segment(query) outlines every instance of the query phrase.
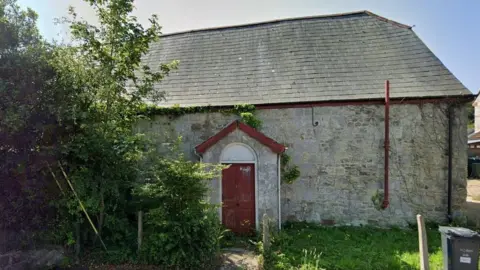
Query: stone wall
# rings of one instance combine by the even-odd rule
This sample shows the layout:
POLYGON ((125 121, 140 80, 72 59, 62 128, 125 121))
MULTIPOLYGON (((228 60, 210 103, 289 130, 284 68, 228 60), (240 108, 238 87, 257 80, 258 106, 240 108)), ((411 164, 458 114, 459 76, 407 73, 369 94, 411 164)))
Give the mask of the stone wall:
POLYGON ((20 232, 5 230, 0 230, 0 270, 13 270, 36 269, 58 269, 54 267, 63 267, 68 261, 64 249, 60 246, 54 246, 39 242, 34 240, 33 233, 24 231, 20 232))
MULTIPOLYGON (((445 221, 447 206, 447 149, 448 135, 447 106, 443 104, 426 104, 422 105, 392 105, 390 115, 390 138, 391 142, 390 161, 390 206, 385 210, 378 210, 372 202, 372 196, 378 191, 383 189, 384 173, 384 107, 379 105, 315 107, 313 120, 320 123, 315 128, 312 124, 312 108, 301 108, 258 110, 256 115, 264 122, 260 131, 288 147, 287 153, 292 157, 292 162, 300 167, 301 177, 292 184, 283 184, 281 188, 282 220, 299 220, 348 224, 406 225, 409 222, 415 222, 415 214, 423 214, 429 221, 445 221)), ((159 149, 178 135, 183 137, 183 150, 193 159, 198 159, 194 153, 193 148, 239 117, 220 113, 206 113, 173 117, 157 116, 151 121, 142 121, 138 128, 158 140, 159 149)), ((453 156, 453 202, 455 211, 462 209, 466 196, 467 141, 466 112, 464 105, 454 109, 453 156)))
POLYGON ((0 253, 0 270, 8 270, 43 269, 65 269, 61 267, 66 267, 68 260, 64 254, 64 250, 60 247, 44 249, 35 250, 23 251, 13 251, 6 253, 0 253))
POLYGON ((480 131, 480 104, 479 100, 474 102, 474 132, 476 132, 480 131), (478 101, 479 103, 477 103, 478 101))

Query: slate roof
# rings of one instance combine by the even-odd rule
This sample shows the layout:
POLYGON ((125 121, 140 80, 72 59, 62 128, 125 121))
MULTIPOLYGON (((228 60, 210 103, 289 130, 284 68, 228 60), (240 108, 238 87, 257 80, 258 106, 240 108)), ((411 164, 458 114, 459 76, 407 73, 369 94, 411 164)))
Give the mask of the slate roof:
POLYGON ((391 98, 416 98, 472 95, 470 91, 466 89, 417 36, 409 26, 391 21, 367 11, 344 14, 287 19, 253 24, 197 30, 164 35, 159 42, 151 45, 150 52, 143 60, 152 67, 174 60, 180 60, 180 68, 155 87, 166 93, 166 100, 159 105, 203 106, 207 105, 220 106, 244 103, 253 104, 266 104, 377 99, 384 98, 384 80, 389 79, 391 98))

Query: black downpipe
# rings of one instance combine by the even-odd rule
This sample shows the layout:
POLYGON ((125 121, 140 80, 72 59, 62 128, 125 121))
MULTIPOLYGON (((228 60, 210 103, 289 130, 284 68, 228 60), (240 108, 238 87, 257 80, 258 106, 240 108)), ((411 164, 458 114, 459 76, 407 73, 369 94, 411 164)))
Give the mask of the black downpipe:
POLYGON ((449 104, 448 107, 448 191, 447 200, 448 198, 447 205, 448 209, 447 210, 447 217, 450 224, 452 221, 452 167, 452 131, 453 121, 452 117, 453 111, 453 106, 449 104))

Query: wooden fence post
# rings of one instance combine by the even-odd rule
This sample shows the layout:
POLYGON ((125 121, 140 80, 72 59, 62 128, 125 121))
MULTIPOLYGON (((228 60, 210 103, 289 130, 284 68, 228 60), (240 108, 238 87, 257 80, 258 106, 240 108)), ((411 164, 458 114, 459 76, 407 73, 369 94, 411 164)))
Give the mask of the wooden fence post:
POLYGON ((264 214, 263 217, 263 236, 262 240, 263 242, 263 246, 265 251, 269 249, 270 245, 269 225, 268 217, 267 214, 264 214))
POLYGON ((76 240, 74 247, 75 254, 75 258, 76 262, 79 262, 80 258, 81 250, 81 226, 80 221, 77 221, 75 224, 75 242, 76 240))
POLYGON ((420 262, 420 266, 421 270, 429 270, 429 261, 428 248, 426 231, 423 217, 419 214, 418 213, 417 218, 418 234, 419 238, 419 242, 420 262))
POLYGON ((143 215, 142 211, 138 211, 138 230, 137 241, 138 247, 137 251, 140 252, 142 243, 143 233, 143 215))

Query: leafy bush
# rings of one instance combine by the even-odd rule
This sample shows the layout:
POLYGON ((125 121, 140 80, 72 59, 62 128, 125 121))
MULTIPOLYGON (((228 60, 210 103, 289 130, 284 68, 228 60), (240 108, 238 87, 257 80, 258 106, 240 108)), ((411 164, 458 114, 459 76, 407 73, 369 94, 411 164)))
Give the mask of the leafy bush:
POLYGON ((89 255, 99 247, 109 250, 96 258, 116 263, 145 261, 166 267, 207 268, 217 253, 222 231, 214 208, 205 202, 206 182, 219 172, 218 168, 189 162, 181 155, 170 157, 158 157, 158 153, 149 154, 157 145, 150 145, 133 127, 142 116, 136 112, 145 106, 145 99, 155 103, 163 98, 164 93, 153 87, 178 66, 177 60, 151 68, 140 60, 148 52, 150 44, 157 41, 161 34, 156 15, 150 18, 150 27, 144 28, 133 15, 133 0, 86 1, 93 9, 99 22, 96 26, 78 18, 74 9, 70 8, 70 18, 63 19, 71 31, 71 44, 48 44, 41 39, 35 26, 36 15, 32 10, 21 11, 15 0, 0 2, 0 32, 11 36, 8 42, 0 42, 0 52, 9 52, 0 56, 0 66, 5 72, 0 75, 0 117, 5 119, 0 125, 0 152, 5 156, 0 163, 0 185, 4 190, 5 199, 0 201, 0 217, 17 217, 7 223, 0 223, 0 228, 15 228, 38 214, 49 203, 40 220, 31 223, 41 228, 50 220, 55 226, 46 237, 89 255), (136 213, 139 209, 145 211, 145 239, 140 258, 136 258, 136 213), (44 196, 44 190, 52 190, 52 196, 44 196), (140 178, 144 183, 138 184, 140 178))
POLYGON ((150 18, 150 25, 145 29, 131 14, 134 8, 133 0, 119 0, 97 1, 85 1, 93 8, 99 23, 95 25, 78 18, 74 8, 70 8, 70 16, 62 20, 70 29, 71 43, 58 45, 53 48, 48 63, 55 75, 51 82, 50 88, 57 90, 61 101, 69 99, 70 103, 59 102, 54 108, 61 112, 55 115, 62 130, 69 130, 68 135, 61 141, 57 156, 62 168, 55 162, 49 162, 53 172, 57 177, 66 194, 56 201, 59 223, 55 233, 64 237, 64 243, 71 245, 76 244, 80 250, 88 251, 99 246, 102 239, 107 250, 128 249, 135 250, 136 224, 135 211, 131 207, 132 199, 131 192, 137 180, 143 173, 139 165, 145 158, 148 151, 145 140, 133 128, 140 117, 135 112, 144 105, 144 100, 159 101, 164 94, 154 88, 154 84, 161 81, 177 65, 176 61, 151 67, 141 62, 142 56, 148 52, 150 43, 158 40, 161 31, 155 15, 150 18), (68 175, 79 199, 72 195, 72 191, 66 181, 68 175), (83 204, 92 221, 87 221, 78 200, 83 204), (93 231, 92 226, 99 232, 101 239, 93 231), (67 175, 63 178, 63 167, 67 175))
POLYGON ((146 216, 148 227, 146 234, 146 238, 140 254, 140 261, 151 264, 156 264, 168 267, 178 267, 181 269, 209 269, 214 267, 218 253, 222 229, 218 221, 218 216, 213 209, 206 209, 202 212, 188 211, 184 211, 181 216, 182 221, 179 219, 165 217, 160 208, 152 211, 146 216))
POLYGON ((46 160, 55 160, 53 153, 57 146, 57 141, 64 134, 55 127, 56 118, 51 109, 58 99, 55 92, 50 90, 48 86, 54 75, 48 64, 48 60, 51 55, 48 45, 39 34, 36 25, 38 16, 33 10, 21 8, 16 0, 0 1, 0 70, 0 229, 24 234, 22 231, 40 233, 48 230, 49 221, 54 214, 53 208, 48 205, 49 201, 56 199, 57 195, 57 188, 48 181, 48 175, 42 174, 42 169, 46 160))
POLYGON ((146 175, 148 181, 137 187, 135 194, 141 208, 147 209, 145 219, 145 237, 139 260, 143 262, 157 264, 167 267, 178 267, 182 269, 207 269, 213 267, 219 249, 222 230, 217 213, 217 208, 206 202, 207 182, 217 175, 222 167, 188 161, 180 154, 175 157, 169 158, 159 158, 150 166, 151 170, 146 175))

